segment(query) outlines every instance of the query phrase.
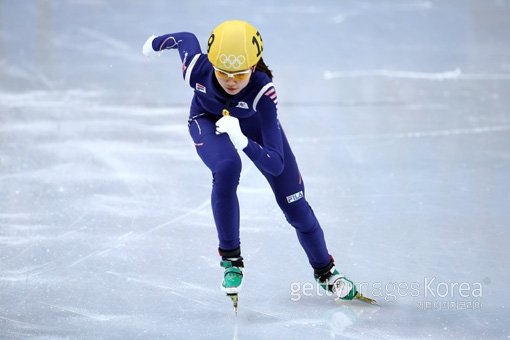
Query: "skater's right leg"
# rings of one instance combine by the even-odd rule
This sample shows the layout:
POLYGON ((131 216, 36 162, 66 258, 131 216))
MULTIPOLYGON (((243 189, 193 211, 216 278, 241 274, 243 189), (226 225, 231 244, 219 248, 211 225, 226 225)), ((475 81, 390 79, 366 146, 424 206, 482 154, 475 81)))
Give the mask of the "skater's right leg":
POLYGON ((211 171, 213 179, 211 198, 211 204, 219 241, 219 254, 221 258, 220 266, 224 268, 222 288, 237 306, 237 294, 242 283, 243 274, 241 270, 244 266, 240 248, 239 227, 240 220, 239 213, 239 205, 236 192, 241 170, 241 161, 239 155, 226 134, 215 135, 215 122, 207 118, 201 117, 195 119, 191 119, 189 123, 189 131, 195 143, 197 152, 204 163, 211 171))
POLYGON ((241 169, 241 160, 238 153, 232 144, 227 134, 215 135, 215 121, 209 118, 199 117, 189 121, 189 130, 195 144, 197 152, 203 162, 211 171, 213 180, 212 181, 211 204, 219 241, 219 248, 228 251, 236 249, 240 246, 239 231, 240 216, 239 215, 239 204, 236 192, 238 186, 241 169))

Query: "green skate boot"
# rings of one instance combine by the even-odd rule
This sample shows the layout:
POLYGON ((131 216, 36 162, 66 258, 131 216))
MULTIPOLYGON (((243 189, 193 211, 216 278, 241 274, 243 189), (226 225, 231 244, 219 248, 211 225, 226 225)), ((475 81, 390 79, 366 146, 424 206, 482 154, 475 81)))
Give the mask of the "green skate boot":
POLYGON ((222 288, 226 293, 227 296, 232 300, 235 313, 237 314, 238 300, 238 293, 242 284, 243 274, 242 269, 244 266, 243 262, 243 258, 239 256, 235 258, 226 258, 224 257, 220 263, 221 267, 225 268, 223 281, 222 282, 222 288))
POLYGON ((333 260, 329 265, 320 269, 315 269, 314 276, 319 285, 324 289, 333 293, 336 297, 335 301, 358 299, 366 303, 373 304, 377 304, 375 300, 364 296, 359 292, 358 292, 355 284, 351 280, 340 274, 334 265, 333 260))

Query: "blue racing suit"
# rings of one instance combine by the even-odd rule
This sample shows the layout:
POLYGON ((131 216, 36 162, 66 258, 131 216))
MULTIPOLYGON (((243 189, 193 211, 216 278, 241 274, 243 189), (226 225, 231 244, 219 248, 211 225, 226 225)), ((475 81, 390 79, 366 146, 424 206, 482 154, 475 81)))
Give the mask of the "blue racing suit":
POLYGON ((201 52, 200 44, 194 34, 185 32, 162 35, 155 38, 152 43, 153 50, 178 49, 182 64, 183 78, 195 92, 191 104, 189 122, 189 132, 194 142, 199 156, 212 173, 212 186, 211 203, 219 241, 219 250, 228 251, 240 247, 239 229, 240 225, 239 202, 236 194, 241 171, 241 158, 226 134, 215 134, 215 122, 222 117, 222 110, 227 109, 231 116, 238 118, 242 132, 248 139, 248 145, 243 150, 269 182, 278 204, 290 224, 295 228, 299 240, 313 268, 321 268, 327 266, 331 260, 320 225, 305 197, 304 186, 295 158, 277 116, 277 106, 278 102, 274 84, 267 74, 257 70, 253 73, 247 86, 236 95, 228 95, 217 82, 212 65, 205 54, 201 52))

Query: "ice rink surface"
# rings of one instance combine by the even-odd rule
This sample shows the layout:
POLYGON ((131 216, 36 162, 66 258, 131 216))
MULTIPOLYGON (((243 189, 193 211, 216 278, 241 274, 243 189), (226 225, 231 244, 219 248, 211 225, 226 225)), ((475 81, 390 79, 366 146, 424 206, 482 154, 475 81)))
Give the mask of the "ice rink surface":
POLYGON ((0 10, 0 339, 24 339, 477 339, 509 339, 510 142, 510 0, 295 1, 108 1, 104 0, 32 1, 2 0, 0 10), (247 19, 260 29, 265 42, 265 60, 274 71, 279 100, 279 116, 296 155, 307 189, 307 196, 325 232, 328 246, 340 269, 361 286, 362 292, 379 300, 380 307, 355 302, 339 304, 314 286, 312 272, 294 233, 279 210, 263 177, 245 156, 240 187, 242 245, 246 271, 237 320, 219 287, 222 276, 209 200, 211 181, 209 172, 197 156, 187 130, 188 103, 193 93, 182 80, 178 55, 174 50, 150 60, 141 56, 141 47, 148 35, 184 31, 196 32, 203 48, 214 25, 231 18, 247 19))

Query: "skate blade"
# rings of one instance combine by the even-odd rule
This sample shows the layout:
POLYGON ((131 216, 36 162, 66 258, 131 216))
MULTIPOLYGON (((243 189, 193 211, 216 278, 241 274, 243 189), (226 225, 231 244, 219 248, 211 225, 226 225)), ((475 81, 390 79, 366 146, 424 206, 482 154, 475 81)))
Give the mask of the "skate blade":
POLYGON ((377 305, 379 306, 376 300, 373 299, 365 296, 358 292, 357 293, 355 297, 357 299, 368 304, 377 305))
POLYGON ((235 315, 237 316, 238 306, 238 293, 227 293, 227 298, 228 296, 231 300, 233 304, 233 307, 235 315))
MULTIPOLYGON (((356 299, 363 302, 368 304, 375 305, 379 306, 379 305, 376 300, 369 298, 365 296, 358 292, 357 292, 353 300, 356 299)), ((348 300, 346 300, 339 297, 338 297, 334 300, 338 303, 341 304, 348 300)))

